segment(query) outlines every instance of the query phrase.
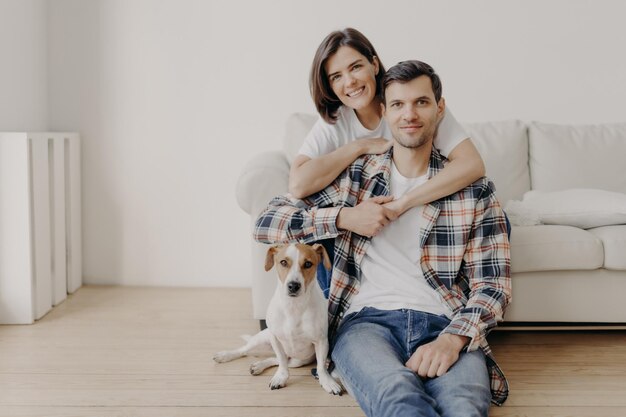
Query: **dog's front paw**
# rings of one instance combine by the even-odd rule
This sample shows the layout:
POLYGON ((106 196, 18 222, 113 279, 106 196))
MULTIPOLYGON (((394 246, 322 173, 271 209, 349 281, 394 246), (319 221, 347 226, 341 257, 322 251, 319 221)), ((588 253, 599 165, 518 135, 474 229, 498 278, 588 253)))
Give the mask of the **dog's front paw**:
POLYGON ((285 387, 288 377, 288 372, 282 370, 278 370, 272 378, 269 385, 272 390, 279 389, 285 387))
POLYGON ((262 361, 258 361, 253 363, 250 365, 250 371, 251 375, 255 375, 256 376, 262 374, 263 372, 267 367, 263 365, 262 361))
POLYGON ((329 376, 326 378, 320 378, 320 383, 324 390, 329 393, 335 395, 342 395, 343 391, 343 387, 336 380, 329 376))

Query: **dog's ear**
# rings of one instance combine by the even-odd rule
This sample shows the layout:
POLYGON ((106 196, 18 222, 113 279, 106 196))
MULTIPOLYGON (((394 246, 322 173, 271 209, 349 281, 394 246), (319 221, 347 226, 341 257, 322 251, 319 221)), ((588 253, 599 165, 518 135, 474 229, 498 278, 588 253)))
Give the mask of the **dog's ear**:
POLYGON ((265 262, 265 271, 267 271, 271 270, 274 264, 274 257, 280 246, 279 245, 275 245, 275 246, 270 247, 267 252, 265 262))
POLYGON ((317 253, 319 257, 319 261, 322 262, 326 269, 330 269, 332 265, 331 264, 328 254, 323 245, 319 244, 314 244, 312 247, 317 253))

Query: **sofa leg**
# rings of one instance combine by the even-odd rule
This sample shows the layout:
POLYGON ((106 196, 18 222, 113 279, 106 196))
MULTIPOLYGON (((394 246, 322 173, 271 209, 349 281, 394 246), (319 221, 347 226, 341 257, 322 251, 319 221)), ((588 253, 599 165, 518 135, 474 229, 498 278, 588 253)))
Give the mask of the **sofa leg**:
POLYGON ((260 322, 260 329, 261 331, 267 328, 266 320, 262 320, 258 321, 260 322))

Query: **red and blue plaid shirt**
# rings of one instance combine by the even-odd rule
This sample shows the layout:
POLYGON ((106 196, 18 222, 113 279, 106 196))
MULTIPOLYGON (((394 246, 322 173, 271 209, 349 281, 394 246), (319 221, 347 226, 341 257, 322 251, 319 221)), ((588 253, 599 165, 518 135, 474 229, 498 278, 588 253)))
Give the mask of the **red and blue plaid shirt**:
MULTIPOLYGON (((484 177, 462 190, 426 205, 421 216, 419 230, 416 236, 422 249, 420 264, 425 279, 441 296, 453 312, 451 323, 443 332, 466 336, 471 340, 466 350, 472 351, 480 347, 485 353, 491 378, 492 401, 500 406, 508 397, 508 383, 494 359, 486 338, 488 332, 502 320, 505 308, 511 299, 510 262, 510 249, 504 212, 495 196, 495 189, 491 181, 484 177)), ((274 198, 256 221, 254 239, 264 243, 283 243, 290 242, 311 243, 322 239, 335 238, 335 248, 329 302, 329 338, 333 337, 341 320, 360 284, 360 265, 371 239, 352 232, 337 229, 336 222, 340 210, 344 207, 353 207, 367 199, 389 194, 392 148, 388 153, 377 155, 366 155, 356 160, 330 185, 321 191, 301 200, 287 195, 274 198)), ((433 147, 427 176, 432 177, 443 168, 445 159, 433 147)))

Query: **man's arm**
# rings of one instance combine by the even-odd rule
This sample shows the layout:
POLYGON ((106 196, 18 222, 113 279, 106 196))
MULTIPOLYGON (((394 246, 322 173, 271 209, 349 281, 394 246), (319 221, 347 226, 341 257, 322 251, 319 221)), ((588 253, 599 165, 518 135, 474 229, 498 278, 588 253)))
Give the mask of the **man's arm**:
POLYGON ((340 232, 336 225, 336 220, 342 207, 326 207, 306 206, 302 205, 303 200, 296 200, 287 195, 275 197, 257 219, 253 233, 253 238, 262 243, 309 243, 328 238, 336 237, 340 232))
POLYGON ((476 204, 474 219, 462 264, 462 271, 468 279, 470 291, 467 304, 455 314, 450 325, 442 332, 471 338, 466 350, 472 351, 478 348, 481 342, 492 328, 496 327, 498 322, 502 321, 505 309, 511 300, 510 257, 510 249, 504 212, 495 196, 493 183, 486 181, 482 189, 482 194, 476 204))
POLYGON ((374 236, 380 232, 384 226, 397 218, 395 212, 384 207, 383 204, 392 200, 393 196, 381 196, 366 200, 354 207, 334 207, 322 208, 313 206, 308 208, 299 208, 289 196, 280 196, 273 199, 256 221, 253 238, 262 243, 311 243, 322 239, 333 238, 343 231, 350 231, 368 237, 374 236))
POLYGON ((477 349, 489 330, 502 320, 504 310, 511 298, 509 242, 504 214, 494 194, 493 184, 485 182, 481 198, 477 202, 474 220, 464 258, 464 272, 469 279, 470 295, 466 306, 456 313, 448 327, 433 341, 418 348, 405 365, 422 377, 432 378, 443 375, 458 360, 460 352, 467 346, 468 352, 477 349))
POLYGON ((358 159, 331 184, 321 191, 301 200, 288 195, 274 198, 257 219, 253 234, 254 239, 263 243, 287 243, 292 242, 309 243, 324 239, 336 237, 341 231, 346 230, 366 236, 374 236, 387 224, 396 218, 395 212, 384 207, 384 203, 391 201, 393 197, 379 196, 360 202, 363 160, 358 159))

